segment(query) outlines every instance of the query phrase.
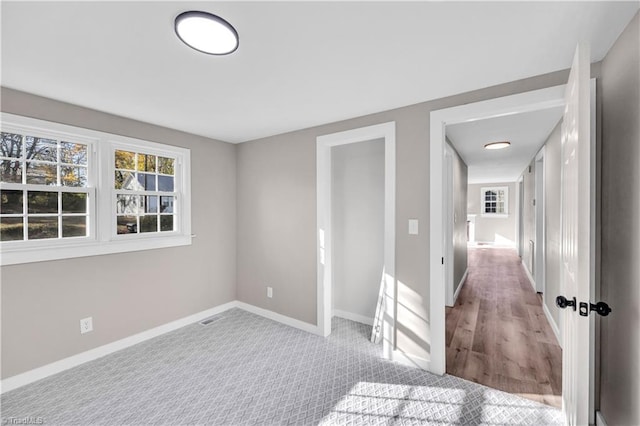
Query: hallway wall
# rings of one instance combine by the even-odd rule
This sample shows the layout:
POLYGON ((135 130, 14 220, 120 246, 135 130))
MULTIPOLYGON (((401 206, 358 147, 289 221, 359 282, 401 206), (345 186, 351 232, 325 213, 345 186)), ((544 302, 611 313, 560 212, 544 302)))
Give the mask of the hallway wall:
POLYGON ((601 319, 601 386, 600 411, 609 425, 640 425, 640 329, 640 191, 640 119, 640 12, 634 18, 613 46, 602 62, 601 96, 602 104, 602 240, 601 299, 609 303, 613 311, 608 317, 601 319))
POLYGON ((453 193, 454 215, 453 243, 454 255, 453 292, 456 292, 467 269, 468 258, 467 249, 467 201, 468 179, 468 169, 466 164, 452 145, 453 157, 453 193))

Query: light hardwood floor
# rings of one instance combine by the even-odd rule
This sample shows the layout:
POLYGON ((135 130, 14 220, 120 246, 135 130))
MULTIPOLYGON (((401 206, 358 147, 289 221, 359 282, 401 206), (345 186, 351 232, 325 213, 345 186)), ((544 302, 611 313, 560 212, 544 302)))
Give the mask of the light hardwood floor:
POLYGON ((447 373, 556 407, 561 407, 562 365, 562 354, 561 349, 542 309, 541 296, 534 291, 526 276, 516 251, 508 248, 469 248, 468 261, 469 274, 454 306, 446 308, 447 373))

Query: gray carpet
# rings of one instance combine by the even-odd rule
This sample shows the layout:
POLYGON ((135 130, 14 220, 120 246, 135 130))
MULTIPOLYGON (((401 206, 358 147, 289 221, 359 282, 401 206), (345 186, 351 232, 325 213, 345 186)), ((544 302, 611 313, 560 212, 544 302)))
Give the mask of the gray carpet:
POLYGON ((39 418, 47 425, 137 425, 148 424, 181 425, 209 424, 222 425, 332 425, 381 424, 460 425, 531 424, 540 425, 563 424, 559 410, 451 376, 439 377, 426 372, 381 359, 381 347, 368 342, 371 327, 334 317, 332 334, 327 340, 237 309, 219 315, 217 320, 206 326, 194 324, 2 395, 2 424, 11 424, 12 419, 39 418))

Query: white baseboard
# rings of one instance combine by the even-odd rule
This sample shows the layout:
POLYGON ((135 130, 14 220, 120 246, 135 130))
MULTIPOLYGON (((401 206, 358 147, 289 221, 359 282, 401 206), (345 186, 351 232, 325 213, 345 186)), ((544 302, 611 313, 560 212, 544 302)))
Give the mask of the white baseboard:
POLYGON ((310 333, 319 334, 317 326, 239 301, 232 301, 216 307, 191 315, 131 336, 116 341, 72 356, 2 380, 0 384, 0 394, 4 393, 91 361, 183 327, 233 308, 238 308, 310 333))
POLYGON ((316 325, 304 322, 275 312, 242 302, 236 300, 236 306, 244 310, 281 323, 313 334, 320 335, 319 329, 316 325))
POLYGON ((452 307, 456 302, 460 292, 464 284, 465 284, 468 273, 468 268, 466 268, 464 273, 453 296, 453 300, 452 307))
POLYGON ((596 426, 608 426, 604 418, 601 413, 602 412, 598 410, 597 412, 596 410, 596 426))
POLYGON ((17 375, 4 379, 0 383, 0 393, 4 393, 88 362, 110 354, 188 325, 238 306, 238 302, 234 301, 179 319, 171 322, 101 346, 17 375))
POLYGON ((392 360, 399 363, 404 365, 429 371, 430 362, 426 359, 416 356, 408 354, 400 350, 392 350, 392 360))
POLYGON ((521 263, 524 270, 534 291, 537 292, 536 284, 534 279, 523 260, 521 260, 521 263))
POLYGON ((543 296, 542 304, 543 308, 543 311, 552 329, 560 347, 562 347, 562 343, 560 337, 560 333, 559 328, 557 324, 553 318, 545 302, 545 301, 543 296))
POLYGON ((349 320, 372 326, 374 319, 369 317, 337 309, 333 309, 332 315, 349 320))

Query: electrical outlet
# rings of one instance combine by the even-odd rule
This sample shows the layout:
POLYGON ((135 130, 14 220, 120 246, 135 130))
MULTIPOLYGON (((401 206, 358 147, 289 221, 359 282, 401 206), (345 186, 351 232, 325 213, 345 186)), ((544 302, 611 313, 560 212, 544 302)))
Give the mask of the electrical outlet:
POLYGON ((272 298, 273 296, 273 291, 272 287, 267 287, 267 296, 268 298, 272 298))
POLYGON ((93 331, 92 317, 88 317, 80 320, 80 333, 83 334, 93 331))

